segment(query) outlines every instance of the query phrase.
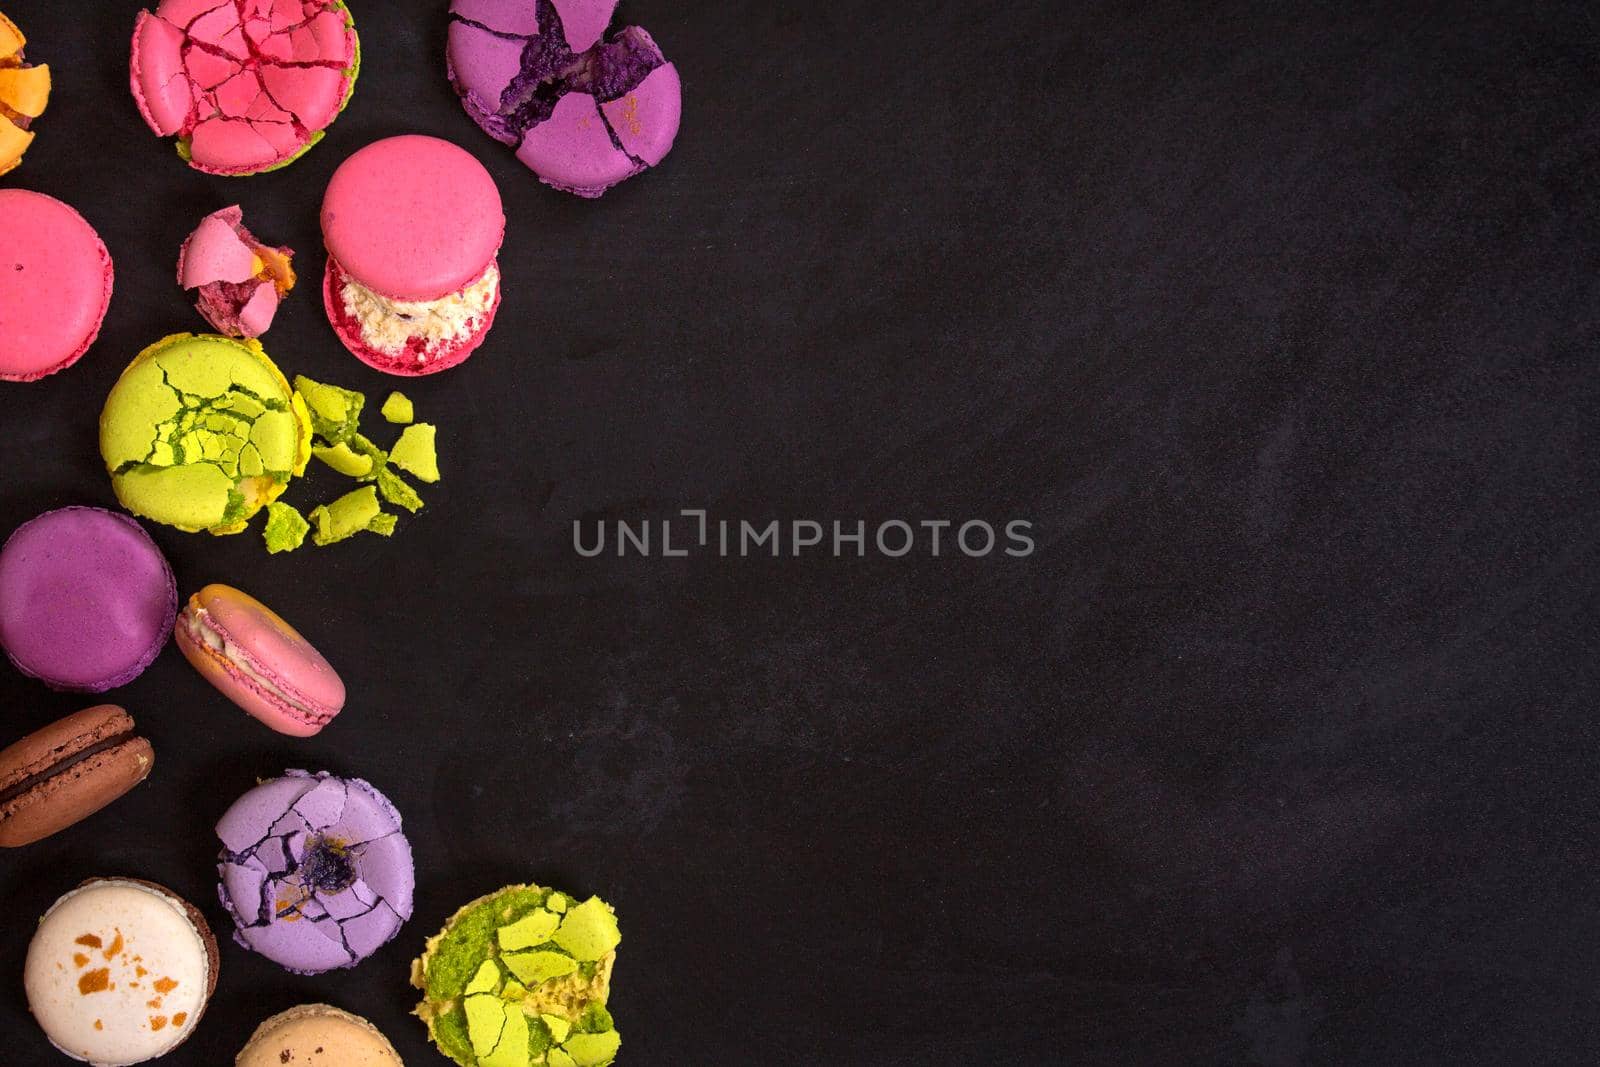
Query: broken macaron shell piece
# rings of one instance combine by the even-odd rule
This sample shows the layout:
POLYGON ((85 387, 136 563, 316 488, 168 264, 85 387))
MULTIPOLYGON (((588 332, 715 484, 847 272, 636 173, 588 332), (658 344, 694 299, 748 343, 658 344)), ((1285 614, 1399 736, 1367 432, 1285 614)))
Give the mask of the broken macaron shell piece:
POLYGON ((612 907, 596 896, 581 902, 566 893, 534 885, 509 886, 463 906, 427 944, 423 955, 412 964, 412 982, 425 996, 416 1009, 439 1050, 462 1067, 523 1067, 530 1063, 559 1067, 604 1067, 614 1061, 622 1041, 606 1006, 621 933, 612 907))
POLYGON ((398 376, 426 376, 458 365, 480 346, 491 327, 501 299, 497 257, 507 226, 501 197, 492 177, 476 158, 451 142, 420 135, 405 135, 377 141, 351 155, 334 173, 324 198, 320 220, 329 256, 324 283, 324 304, 331 324, 345 347, 370 367, 398 376))
POLYGON ((259 601, 236 588, 212 583, 191 597, 175 623, 176 644, 185 657, 216 689, 249 714, 279 733, 302 738, 316 735, 336 717, 345 705, 346 687, 333 667, 298 631, 259 601))
POLYGON ((235 940, 296 974, 316 974, 357 965, 395 937, 412 912, 415 881, 413 858, 397 809, 366 781, 289 770, 284 777, 264 782, 238 799, 216 825, 222 848, 219 860, 219 899, 236 923, 235 940))
POLYGON ((190 532, 207 531, 219 535, 241 532, 258 510, 277 499, 310 461, 311 427, 304 403, 257 341, 232 339, 216 335, 175 334, 145 349, 124 371, 108 397, 100 419, 100 449, 119 501, 133 513, 190 532))
POLYGON ((111 256, 96 230, 72 206, 42 193, 12 188, 0 190, 0 381, 32 382, 74 365, 96 341, 113 293, 114 271, 111 256))
POLYGON ((178 263, 178 281, 183 288, 197 292, 197 310, 214 329, 228 337, 258 338, 270 327, 283 297, 293 288, 296 279, 292 266, 293 251, 286 247, 274 247, 263 244, 244 226, 242 209, 236 205, 209 214, 183 244, 178 263))
POLYGON ((48 103, 51 87, 51 75, 48 65, 30 65, 24 57, 26 38, 19 28, 0 12, 0 176, 18 167, 36 135, 31 128, 32 121, 42 115, 48 103))
POLYGON ((672 148, 680 126, 682 89, 679 74, 646 31, 630 25, 606 37, 616 0, 453 0, 447 42, 447 71, 468 115, 492 137, 516 149, 517 157, 549 186, 587 198, 597 197, 613 186, 660 163, 672 148))
POLYGON ((196 170, 219 175, 249 175, 287 165, 312 147, 348 103, 360 68, 360 46, 350 11, 342 0, 163 0, 153 12, 141 11, 135 24, 130 65, 130 85, 143 118, 156 134, 178 137, 179 152, 196 170))

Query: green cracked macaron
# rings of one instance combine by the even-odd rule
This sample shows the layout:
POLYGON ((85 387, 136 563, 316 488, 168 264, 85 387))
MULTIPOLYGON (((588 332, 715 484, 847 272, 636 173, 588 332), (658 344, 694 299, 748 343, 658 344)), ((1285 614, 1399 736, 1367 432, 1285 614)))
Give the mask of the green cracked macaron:
POLYGON ((260 509, 279 498, 294 477, 303 473, 311 457, 311 419, 303 401, 258 342, 213 335, 172 334, 141 352, 122 374, 107 399, 100 421, 100 448, 120 503, 134 514, 190 532, 208 531, 217 535, 239 533, 260 509))
POLYGON ((416 1010, 439 1049, 462 1067, 605 1067, 615 1060, 621 1041, 606 1006, 620 933, 613 909, 597 896, 581 902, 559 891, 532 885, 510 886, 467 904, 448 920, 444 929, 428 941, 423 956, 412 964, 412 984, 425 992, 416 1010))

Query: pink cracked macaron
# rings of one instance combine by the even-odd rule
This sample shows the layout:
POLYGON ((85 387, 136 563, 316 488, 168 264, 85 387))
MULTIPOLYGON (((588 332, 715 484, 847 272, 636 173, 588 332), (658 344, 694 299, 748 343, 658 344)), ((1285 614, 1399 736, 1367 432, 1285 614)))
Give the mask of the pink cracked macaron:
POLYGON ((213 686, 248 713, 277 732, 296 737, 315 736, 340 713, 346 698, 345 686, 331 665, 287 622, 251 596, 226 585, 210 584, 192 597, 175 623, 177 645, 187 659, 213 686))
POLYGON ((250 175, 288 165, 317 143, 350 100, 360 66, 360 44, 350 12, 342 0, 161 0, 154 12, 141 11, 135 25, 130 58, 130 88, 146 124, 160 136, 177 136, 179 153, 194 169, 217 175, 250 175))
POLYGON ((114 272, 110 253, 93 227, 72 207, 52 197, 22 189, 0 189, 0 380, 28 383, 76 364, 97 338, 112 296, 114 272))
POLYGON ((632 25, 606 36, 618 0, 453 0, 447 44, 447 72, 468 114, 487 134, 516 149, 517 157, 549 186, 587 198, 598 197, 611 187, 660 163, 671 149, 680 126, 682 89, 679 74, 646 31, 632 25))
POLYGON ((500 302, 501 280, 497 259, 507 226, 502 201, 493 178, 474 156, 450 142, 428 136, 406 135, 377 141, 351 155, 332 176, 323 203, 320 221, 329 255, 324 284, 324 304, 332 326, 346 348, 371 367, 398 376, 435 374, 460 364, 485 340, 500 302))
POLYGON ((261 337, 270 326, 285 295, 295 286, 296 277, 292 267, 293 249, 264 245, 244 226, 242 209, 237 204, 207 215, 182 245, 178 266, 178 284, 197 293, 197 310, 218 332, 237 339, 261 337))

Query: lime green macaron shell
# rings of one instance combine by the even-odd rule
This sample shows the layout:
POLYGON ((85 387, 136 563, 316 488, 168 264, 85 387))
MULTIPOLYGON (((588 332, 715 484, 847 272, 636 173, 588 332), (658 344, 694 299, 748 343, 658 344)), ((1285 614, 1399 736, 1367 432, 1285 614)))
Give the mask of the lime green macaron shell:
POLYGON ((311 425, 305 405, 258 342, 211 335, 172 334, 141 352, 123 373, 107 398, 100 420, 100 447, 119 502, 134 514, 187 531, 227 534, 241 532, 258 510, 280 497, 293 477, 303 473, 311 455, 311 425))
POLYGON ((511 886, 464 906, 429 943, 423 956, 413 964, 413 982, 426 996, 417 1009, 439 1050, 463 1067, 604 1067, 614 1061, 622 1040, 606 1007, 620 933, 612 908, 596 896, 582 902, 560 892, 536 886, 511 886))

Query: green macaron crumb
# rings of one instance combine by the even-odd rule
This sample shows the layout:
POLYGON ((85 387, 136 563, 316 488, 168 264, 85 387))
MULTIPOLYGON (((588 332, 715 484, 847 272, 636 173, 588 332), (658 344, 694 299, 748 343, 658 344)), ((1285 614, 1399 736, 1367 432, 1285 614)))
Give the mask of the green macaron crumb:
POLYGON ((596 897, 577 905, 569 896, 536 886, 512 886, 468 904, 454 915, 413 966, 412 982, 426 995, 417 1010, 439 1050, 463 1067, 606 1067, 614 1061, 622 1042, 606 1005, 620 933, 611 907, 596 897))
POLYGON ((393 505, 404 508, 414 514, 424 506, 422 499, 409 484, 387 467, 379 468, 376 476, 376 486, 383 499, 393 505))
POLYGON ((356 452, 347 441, 335 445, 313 447, 313 455, 329 467, 340 473, 353 478, 364 478, 373 472, 375 456, 356 452))
POLYGON ((371 520, 366 528, 367 532, 373 533, 386 537, 392 537, 396 529, 398 520, 397 516, 391 513, 380 513, 371 520))
POLYGON ((292 506, 279 502, 273 502, 267 506, 268 519, 263 532, 269 555, 297 550, 301 547, 310 529, 310 525, 301 513, 292 506))
POLYGON ((389 460, 394 465, 427 483, 437 482, 440 478, 436 447, 436 427, 426 423, 417 423, 407 427, 389 453, 389 460))
POLYGON ((303 376, 295 376, 294 389, 303 399, 311 414, 313 432, 331 445, 346 443, 358 431, 360 414, 365 404, 365 396, 360 393, 312 380, 303 376))
POLYGON ((382 416, 390 423, 403 425, 413 423, 415 415, 413 402, 401 392, 393 391, 385 401, 381 410, 382 416))
POLYGON ((319 506, 311 512, 310 519, 315 527, 312 537, 314 543, 320 547, 339 542, 367 530, 382 511, 375 487, 367 486, 344 495, 330 504, 319 506))
POLYGON ((278 498, 310 460, 311 422, 304 403, 257 342, 210 335, 172 334, 141 352, 122 374, 107 399, 100 421, 100 449, 119 501, 133 513, 189 532, 240 533, 256 512, 278 498))

